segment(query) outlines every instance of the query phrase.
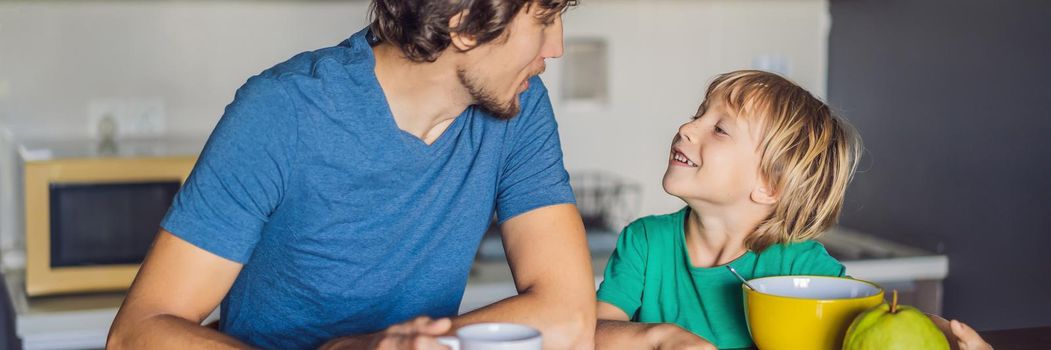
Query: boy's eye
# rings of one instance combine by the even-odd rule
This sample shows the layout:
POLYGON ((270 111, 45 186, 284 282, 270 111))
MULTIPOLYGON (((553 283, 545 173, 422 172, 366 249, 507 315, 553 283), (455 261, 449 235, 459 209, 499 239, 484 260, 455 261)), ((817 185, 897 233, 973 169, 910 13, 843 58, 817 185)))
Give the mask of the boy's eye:
POLYGON ((727 135, 726 131, 718 125, 716 125, 715 124, 714 129, 717 134, 720 134, 727 135))

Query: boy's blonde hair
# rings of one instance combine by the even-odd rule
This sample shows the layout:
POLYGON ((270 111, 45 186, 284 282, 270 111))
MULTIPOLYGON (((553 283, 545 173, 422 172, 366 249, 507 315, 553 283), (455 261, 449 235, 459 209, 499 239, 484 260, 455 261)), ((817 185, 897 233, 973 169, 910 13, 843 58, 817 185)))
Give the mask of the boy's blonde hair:
POLYGON ((828 106, 794 83, 773 73, 751 70, 742 70, 719 75, 709 87, 698 114, 703 114, 711 100, 720 100, 728 111, 739 117, 748 118, 752 125, 761 125, 759 148, 760 156, 760 174, 778 197, 771 214, 761 222, 745 242, 749 249, 759 253, 773 244, 807 240, 815 238, 837 222, 847 186, 854 173, 861 150, 861 142, 853 128, 843 120, 833 115, 828 106))

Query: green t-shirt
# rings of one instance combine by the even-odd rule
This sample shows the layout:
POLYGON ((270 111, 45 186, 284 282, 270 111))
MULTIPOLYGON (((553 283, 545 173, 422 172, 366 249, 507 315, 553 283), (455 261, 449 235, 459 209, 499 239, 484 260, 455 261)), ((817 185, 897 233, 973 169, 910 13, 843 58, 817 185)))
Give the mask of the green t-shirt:
MULTIPOLYGON (((597 293, 598 300, 617 306, 625 312, 633 321, 651 323, 674 323, 706 339, 720 348, 739 348, 753 346, 745 320, 741 282, 724 266, 704 268, 692 266, 685 244, 684 220, 689 211, 688 207, 672 214, 646 217, 633 222, 623 230, 605 271, 605 277, 597 293)), ((844 266, 829 255, 822 245, 814 240, 796 243, 774 245, 759 253, 749 251, 729 264, 746 279, 783 275, 807 275, 844 276, 844 266)))

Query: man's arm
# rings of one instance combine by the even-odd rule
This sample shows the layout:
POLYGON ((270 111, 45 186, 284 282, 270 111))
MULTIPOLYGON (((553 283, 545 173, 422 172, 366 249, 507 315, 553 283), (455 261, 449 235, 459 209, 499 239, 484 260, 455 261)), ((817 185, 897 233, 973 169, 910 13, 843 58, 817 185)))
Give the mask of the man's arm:
POLYGON ((583 225, 575 204, 561 204, 535 209, 507 220, 501 227, 505 249, 511 270, 519 295, 504 300, 453 319, 454 328, 473 323, 489 321, 507 321, 527 324, 542 331, 545 349, 592 349, 595 327, 595 294, 594 279, 583 225))
POLYGON ((125 300, 117 313, 107 340, 107 349, 246 349, 250 347, 214 329, 199 325, 215 308, 228 291, 242 268, 241 264, 217 256, 180 239, 165 230, 161 230, 137 275, 125 300))

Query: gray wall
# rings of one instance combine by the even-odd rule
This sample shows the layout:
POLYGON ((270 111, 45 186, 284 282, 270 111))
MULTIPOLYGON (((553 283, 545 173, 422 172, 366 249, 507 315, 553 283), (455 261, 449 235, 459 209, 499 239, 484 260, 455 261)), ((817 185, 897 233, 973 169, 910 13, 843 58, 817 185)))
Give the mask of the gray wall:
POLYGON ((946 254, 950 257, 950 273, 945 285, 945 315, 966 321, 979 329, 999 329, 1051 324, 1051 186, 1051 52, 1051 1, 871 0, 832 0, 829 66, 829 101, 860 130, 868 151, 848 196, 842 224, 946 254))

